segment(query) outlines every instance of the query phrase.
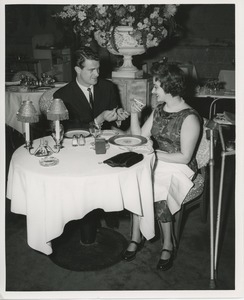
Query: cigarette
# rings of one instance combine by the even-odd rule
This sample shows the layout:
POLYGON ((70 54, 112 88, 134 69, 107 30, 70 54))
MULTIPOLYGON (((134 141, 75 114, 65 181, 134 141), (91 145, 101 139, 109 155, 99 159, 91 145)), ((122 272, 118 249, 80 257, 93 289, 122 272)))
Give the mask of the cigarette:
POLYGON ((142 108, 146 105, 144 104, 139 100, 138 101, 135 97, 132 101, 135 101, 138 106, 140 106, 138 108, 141 112, 142 108))
POLYGON ((139 105, 143 107, 144 105, 145 107, 145 104, 141 102, 142 101, 136 99, 135 97, 134 100, 134 101, 139 104, 139 105))

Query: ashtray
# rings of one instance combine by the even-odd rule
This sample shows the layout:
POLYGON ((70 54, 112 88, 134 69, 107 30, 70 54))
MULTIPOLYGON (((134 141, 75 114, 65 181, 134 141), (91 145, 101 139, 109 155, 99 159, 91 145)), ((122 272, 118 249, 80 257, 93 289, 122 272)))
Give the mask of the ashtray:
POLYGON ((41 159, 40 158, 39 164, 40 162, 40 165, 45 167, 54 166, 58 164, 59 163, 59 159, 58 159, 54 157, 45 157, 41 159))

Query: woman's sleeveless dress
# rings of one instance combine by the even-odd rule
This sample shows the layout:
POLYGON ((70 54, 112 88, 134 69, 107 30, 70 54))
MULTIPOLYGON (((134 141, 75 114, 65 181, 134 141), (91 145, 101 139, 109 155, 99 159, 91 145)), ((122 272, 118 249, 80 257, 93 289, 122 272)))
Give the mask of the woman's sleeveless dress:
MULTIPOLYGON (((151 131, 152 139, 154 143, 154 148, 170 153, 180 152, 181 148, 180 141, 181 130, 182 124, 186 117, 192 114, 196 115, 201 121, 201 118, 197 112, 197 111, 192 108, 187 108, 182 110, 178 112, 174 112, 170 113, 163 110, 164 104, 159 104, 154 112, 154 116, 153 123, 151 131)), ((168 222, 172 221, 172 215, 168 207, 167 201, 163 198, 162 201, 155 202, 155 211, 157 219, 163 222, 168 222)), ((197 172, 197 162, 194 156, 187 166, 194 172, 197 172)))

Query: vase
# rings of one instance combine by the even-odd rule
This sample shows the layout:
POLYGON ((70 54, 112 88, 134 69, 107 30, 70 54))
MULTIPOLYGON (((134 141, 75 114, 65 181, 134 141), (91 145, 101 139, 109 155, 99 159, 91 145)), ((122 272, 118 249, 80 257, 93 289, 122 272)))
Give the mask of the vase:
POLYGON ((129 26, 117 26, 113 31, 113 38, 108 44, 107 48, 109 52, 115 55, 123 55, 123 65, 112 72, 112 78, 118 77, 129 78, 140 78, 143 76, 143 72, 138 70, 132 63, 132 56, 136 55, 140 55, 146 52, 145 47, 136 40, 131 34, 133 31, 133 27, 129 26))

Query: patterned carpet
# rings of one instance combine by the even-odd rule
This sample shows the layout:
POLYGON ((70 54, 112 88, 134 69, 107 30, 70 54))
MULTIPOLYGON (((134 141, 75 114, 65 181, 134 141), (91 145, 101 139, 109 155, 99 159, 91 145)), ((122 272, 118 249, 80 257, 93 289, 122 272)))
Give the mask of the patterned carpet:
MULTIPOLYGON (((209 217, 206 223, 201 223, 200 211, 198 207, 189 212, 186 216, 177 257, 174 262, 173 268, 166 272, 156 271, 156 265, 160 255, 161 243, 158 236, 152 240, 146 242, 144 247, 137 255, 136 259, 131 262, 123 262, 116 258, 113 263, 103 266, 98 270, 72 271, 57 265, 47 256, 32 249, 26 243, 26 220, 25 216, 10 213, 10 200, 6 199, 6 292, 39 292, 39 299, 43 292, 63 291, 68 292, 79 292, 81 296, 88 295, 98 291, 97 297, 108 291, 121 292, 121 299, 128 292, 136 293, 136 297, 144 298, 158 296, 165 298, 168 295, 173 295, 179 291, 196 291, 199 298, 206 291, 211 292, 209 285, 210 281, 210 244, 209 217)), ((234 186, 235 163, 233 159, 229 159, 226 164, 227 170, 224 184, 225 188, 223 202, 223 221, 221 225, 217 279, 217 287, 213 293, 222 290, 226 291, 227 296, 235 292, 235 190, 234 186)), ((113 229, 118 233, 114 235, 121 242, 117 255, 121 250, 125 245, 125 239, 129 241, 130 221, 129 215, 127 211, 123 213, 114 213, 118 226, 113 229)), ((88 265, 94 260, 104 260, 102 256, 96 257, 91 251, 88 265)), ((110 232, 105 221, 101 220, 103 230, 110 232)), ((215 176, 220 176, 218 171, 215 176)), ((108 257, 112 253, 108 251, 108 257)), ((176 294, 176 298, 182 294, 176 294)))

